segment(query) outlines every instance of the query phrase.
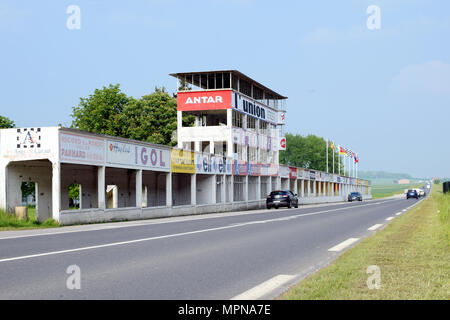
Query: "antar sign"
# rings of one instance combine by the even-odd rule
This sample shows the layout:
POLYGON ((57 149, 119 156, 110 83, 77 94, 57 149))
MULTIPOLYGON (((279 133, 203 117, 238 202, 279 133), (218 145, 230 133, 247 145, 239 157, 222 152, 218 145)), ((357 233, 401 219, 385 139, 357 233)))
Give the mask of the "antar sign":
POLYGON ((202 110, 225 109, 231 109, 231 90, 214 90, 216 91, 200 92, 179 92, 177 98, 177 107, 178 111, 193 111, 202 110))

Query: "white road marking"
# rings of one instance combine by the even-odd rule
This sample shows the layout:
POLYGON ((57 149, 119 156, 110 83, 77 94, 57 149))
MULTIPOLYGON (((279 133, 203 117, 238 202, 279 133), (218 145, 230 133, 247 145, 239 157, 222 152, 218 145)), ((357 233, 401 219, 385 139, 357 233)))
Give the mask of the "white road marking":
POLYGON ((377 229, 383 225, 381 224, 375 224, 375 225, 367 229, 370 231, 373 231, 377 229))
POLYGON ((395 216, 399 216, 399 215, 403 214, 403 212, 399 212, 395 214, 397 215, 395 216))
POLYGON ((333 247, 329 249, 327 251, 338 252, 349 246, 354 243, 358 241, 360 239, 358 238, 350 238, 333 247))
POLYGON ((389 217, 385 219, 386 221, 390 221, 394 219, 396 217, 389 217))
POLYGON ((253 288, 248 290, 243 293, 231 298, 231 300, 256 300, 273 291, 274 290, 290 281, 296 277, 296 275, 278 275, 258 285, 253 288))
POLYGON ((403 209, 402 212, 406 212, 407 210, 408 209, 403 209))

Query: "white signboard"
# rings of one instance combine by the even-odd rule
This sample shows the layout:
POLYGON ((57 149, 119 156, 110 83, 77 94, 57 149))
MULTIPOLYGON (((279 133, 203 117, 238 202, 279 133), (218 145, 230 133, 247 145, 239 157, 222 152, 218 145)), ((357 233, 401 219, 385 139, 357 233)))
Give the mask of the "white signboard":
POLYGON ((286 113, 283 111, 279 111, 278 114, 278 124, 282 125, 286 123, 286 113))
POLYGON ((287 166, 281 166, 280 164, 279 169, 279 176, 282 178, 289 178, 290 176, 290 168, 287 166))
POLYGON ((238 110, 256 118, 266 121, 273 124, 277 124, 278 118, 277 112, 261 104, 238 93, 234 92, 232 94, 232 107, 238 110))
POLYGON ((13 161, 22 160, 57 158, 57 137, 58 128, 54 127, 46 128, 35 127, 33 128, 22 128, 2 129, 0 137, 0 146, 1 144, 0 154, 5 157, 13 161))
POLYGON ((279 140, 279 150, 286 150, 286 137, 280 137, 279 140))
POLYGON ((103 138, 89 137, 73 133, 60 132, 59 137, 59 149, 60 161, 63 162, 78 163, 96 165, 104 165, 105 159, 104 153, 105 147, 105 142, 103 138))
POLYGON ((116 165, 127 167, 139 168, 160 171, 170 171, 171 164, 170 159, 170 150, 166 149, 121 142, 108 140, 106 148, 106 160, 107 164, 116 165))

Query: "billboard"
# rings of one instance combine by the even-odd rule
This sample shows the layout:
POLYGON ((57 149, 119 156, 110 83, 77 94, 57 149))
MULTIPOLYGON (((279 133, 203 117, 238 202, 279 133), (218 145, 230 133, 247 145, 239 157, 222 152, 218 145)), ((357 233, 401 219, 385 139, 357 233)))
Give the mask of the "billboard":
POLYGON ((78 163, 97 165, 104 165, 105 161, 105 143, 104 139, 100 138, 83 136, 79 134, 60 132, 59 137, 59 153, 61 162, 78 163))
POLYGON ((227 109, 231 109, 231 90, 218 90, 216 91, 208 91, 178 92, 177 97, 177 111, 189 111, 208 110, 227 109))
POLYGON ((172 149, 171 152, 171 168, 172 172, 177 173, 187 173, 194 174, 196 171, 195 161, 194 156, 194 152, 178 149, 172 149))
POLYGON ((278 116, 277 112, 243 95, 233 91, 232 96, 231 103, 232 107, 246 114, 273 124, 277 124, 278 120, 278 116))
POLYGON ((136 168, 149 169, 156 171, 170 171, 170 150, 151 146, 144 146, 136 144, 120 142, 119 141, 107 140, 106 143, 106 164, 117 166, 136 168))

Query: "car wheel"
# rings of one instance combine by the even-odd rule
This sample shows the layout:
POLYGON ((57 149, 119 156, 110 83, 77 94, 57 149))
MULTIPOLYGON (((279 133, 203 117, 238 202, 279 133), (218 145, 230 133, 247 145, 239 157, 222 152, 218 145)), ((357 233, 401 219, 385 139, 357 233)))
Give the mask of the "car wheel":
POLYGON ((270 209, 270 206, 266 206, 266 209, 270 209))
POLYGON ((289 201, 287 207, 290 208, 292 207, 291 202, 292 201, 289 201))
POLYGON ((296 208, 298 208, 298 202, 297 200, 295 207, 296 208))

